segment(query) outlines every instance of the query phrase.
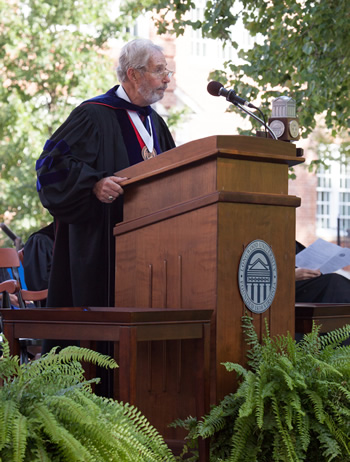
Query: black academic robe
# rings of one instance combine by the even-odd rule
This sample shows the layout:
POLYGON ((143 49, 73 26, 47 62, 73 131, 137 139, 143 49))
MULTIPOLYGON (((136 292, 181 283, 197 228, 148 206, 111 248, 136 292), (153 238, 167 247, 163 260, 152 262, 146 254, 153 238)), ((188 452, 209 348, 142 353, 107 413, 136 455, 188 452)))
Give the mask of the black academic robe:
MULTIPOLYGON (((114 306, 114 247, 113 226, 123 218, 123 201, 122 196, 110 204, 101 203, 93 193, 93 186, 101 179, 129 166, 130 162, 125 139, 125 132, 119 120, 125 118, 126 110, 112 107, 116 87, 107 93, 107 105, 103 104, 103 98, 98 100, 98 104, 93 100, 77 107, 47 143, 37 163, 39 196, 43 206, 47 208, 55 219, 55 241, 49 285, 47 306, 53 307, 76 306, 114 306)), ((164 121, 153 109, 151 115, 153 125, 161 153, 176 146, 164 121)))

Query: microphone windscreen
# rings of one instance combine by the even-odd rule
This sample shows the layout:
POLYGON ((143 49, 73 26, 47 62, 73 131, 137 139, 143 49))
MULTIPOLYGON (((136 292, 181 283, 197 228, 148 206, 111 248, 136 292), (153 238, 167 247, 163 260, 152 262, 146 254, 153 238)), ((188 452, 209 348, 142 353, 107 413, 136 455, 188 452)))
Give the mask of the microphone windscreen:
POLYGON ((219 92, 220 90, 223 86, 220 82, 216 81, 212 81, 208 83, 207 87, 207 91, 213 96, 220 96, 219 92))

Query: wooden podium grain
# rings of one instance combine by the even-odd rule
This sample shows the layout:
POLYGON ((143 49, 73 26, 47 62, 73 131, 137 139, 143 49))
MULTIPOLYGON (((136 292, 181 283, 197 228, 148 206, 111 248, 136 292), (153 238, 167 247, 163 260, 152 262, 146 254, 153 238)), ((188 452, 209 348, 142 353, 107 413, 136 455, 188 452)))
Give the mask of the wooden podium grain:
MULTIPOLYGON (((241 256, 246 246, 255 239, 262 239, 270 245, 276 258, 278 277, 276 295, 270 308, 264 314, 252 314, 258 333, 262 334, 266 317, 272 334, 294 333, 295 208, 301 204, 298 197, 288 195, 288 167, 304 161, 296 156, 296 148, 293 144, 269 139, 240 136, 213 136, 191 142, 117 173, 129 179, 124 184, 124 221, 114 227, 116 243, 116 273, 115 306, 155 308, 214 309, 211 330, 211 367, 210 390, 211 402, 215 403, 234 390, 235 378, 234 373, 228 373, 221 363, 227 361, 244 364, 246 349, 241 328, 241 317, 246 310, 238 288, 238 267, 241 256)), ((178 341, 169 345, 167 341, 160 344, 149 343, 141 344, 138 356, 144 358, 139 363, 137 405, 157 427, 157 403, 163 402, 167 409, 170 423, 176 417, 183 418, 193 413, 193 399, 187 391, 192 390, 191 375, 196 366, 191 355, 191 341, 178 341), (175 382, 177 386, 170 386, 169 382, 175 382)), ((161 431, 172 438, 172 430, 162 427, 161 431)))

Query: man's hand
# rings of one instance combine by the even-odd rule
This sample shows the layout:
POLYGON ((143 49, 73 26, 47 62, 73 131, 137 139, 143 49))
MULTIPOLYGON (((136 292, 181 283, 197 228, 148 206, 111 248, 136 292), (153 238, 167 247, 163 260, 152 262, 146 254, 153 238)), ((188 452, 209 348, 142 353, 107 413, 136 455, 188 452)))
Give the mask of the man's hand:
POLYGON ((318 270, 314 270, 303 268, 296 268, 295 271, 295 280, 298 281, 314 278, 320 276, 322 273, 318 270))
POLYGON ((93 191, 99 201, 106 203, 112 203, 116 198, 124 192, 122 188, 119 183, 128 179, 124 177, 111 176, 100 179, 94 186, 93 191))
MULTIPOLYGON (((16 306, 17 306, 18 308, 19 304, 18 298, 16 294, 9 294, 10 301, 11 305, 16 306)), ((0 300, 2 300, 2 295, 0 292, 0 300)))
POLYGON ((18 298, 16 294, 9 294, 11 304, 18 307, 19 305, 19 303, 18 298))

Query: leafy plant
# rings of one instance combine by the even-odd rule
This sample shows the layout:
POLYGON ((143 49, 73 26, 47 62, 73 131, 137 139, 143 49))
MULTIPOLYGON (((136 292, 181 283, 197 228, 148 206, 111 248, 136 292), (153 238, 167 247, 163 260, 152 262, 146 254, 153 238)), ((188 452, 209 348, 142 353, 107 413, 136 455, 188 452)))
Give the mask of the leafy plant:
MULTIPOLYGON (((298 343, 289 335, 271 338, 267 327, 267 333, 260 344, 250 316, 243 316, 243 325, 247 342, 251 348, 249 352, 249 370, 230 362, 224 364, 228 371, 235 371, 240 377, 240 383, 236 392, 226 396, 219 405, 213 407, 210 413, 194 425, 192 417, 180 424, 189 430, 189 448, 193 447, 198 437, 211 438, 211 461, 250 462, 265 462, 334 461, 343 462, 350 461, 350 346, 345 346, 341 343, 350 336, 350 324, 320 337, 318 326, 314 325, 311 333, 304 336, 303 340, 298 343)), ((192 451, 192 458, 185 460, 198 461, 196 453, 192 451)))
POLYGON ((5 338, 2 344, 3 356, 0 362, 0 378, 3 382, 0 392, 0 460, 8 462, 17 461, 91 462, 114 461, 170 461, 175 460, 162 438, 141 413, 135 407, 95 395, 92 391, 91 383, 97 383, 100 379, 85 380, 83 367, 79 361, 89 361, 104 367, 118 368, 113 359, 90 350, 72 346, 57 352, 53 350, 39 359, 27 364, 19 365, 18 356, 10 356, 8 343, 5 338))

